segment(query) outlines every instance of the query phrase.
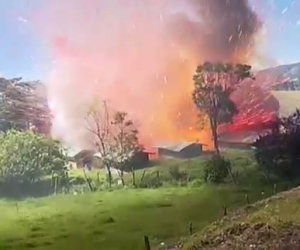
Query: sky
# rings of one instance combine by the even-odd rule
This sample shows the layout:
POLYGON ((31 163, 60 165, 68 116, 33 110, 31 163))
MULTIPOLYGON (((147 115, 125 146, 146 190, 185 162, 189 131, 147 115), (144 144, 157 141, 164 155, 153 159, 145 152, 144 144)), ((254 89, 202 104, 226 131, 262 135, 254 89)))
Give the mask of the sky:
MULTIPOLYGON (((0 75, 9 78, 22 76, 26 80, 44 80, 51 69, 53 61, 49 47, 43 39, 36 31, 35 16, 43 6, 43 2, 52 0, 0 0, 0 75)), ((300 61, 300 51, 299 47, 300 41, 300 0, 249 0, 252 6, 258 14, 263 23, 263 32, 264 41, 261 45, 261 51, 278 64, 283 64, 296 62, 300 61)))

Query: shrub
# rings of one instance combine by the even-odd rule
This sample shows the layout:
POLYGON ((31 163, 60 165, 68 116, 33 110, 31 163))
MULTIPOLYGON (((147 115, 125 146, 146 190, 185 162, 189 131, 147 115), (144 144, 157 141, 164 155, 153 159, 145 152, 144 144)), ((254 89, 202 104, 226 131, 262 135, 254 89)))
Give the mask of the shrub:
POLYGON ((277 176, 291 178, 299 176, 300 172, 299 166, 300 162, 299 160, 300 154, 292 154, 291 151, 294 151, 295 144, 299 144, 295 147, 300 148, 300 135, 285 135, 275 134, 271 133, 258 139, 255 144, 255 156, 260 168, 262 169, 268 178, 274 174, 277 176))
POLYGON ((182 180, 186 181, 187 179, 187 175, 186 171, 181 171, 179 167, 179 166, 176 165, 174 166, 169 167, 169 173, 171 176, 173 180, 178 181, 182 181, 182 180))
POLYGON ((204 167, 204 180, 205 182, 214 183, 221 183, 229 174, 229 170, 230 172, 231 165, 230 161, 222 157, 220 157, 214 156, 214 157, 207 161, 204 167))
POLYGON ((269 179, 274 174, 277 176, 292 179, 300 176, 300 112, 298 109, 295 113, 288 117, 279 119, 274 123, 272 131, 268 134, 260 137, 254 144, 255 148, 255 156, 260 168, 261 168, 269 179))
POLYGON ((202 186, 203 182, 203 180, 199 179, 195 179, 193 180, 189 183, 190 188, 191 187, 198 187, 202 186))
POLYGON ((140 183, 140 187, 143 188, 156 188, 161 187, 163 183, 162 182, 161 178, 157 175, 157 172, 154 172, 144 176, 142 183, 140 183))

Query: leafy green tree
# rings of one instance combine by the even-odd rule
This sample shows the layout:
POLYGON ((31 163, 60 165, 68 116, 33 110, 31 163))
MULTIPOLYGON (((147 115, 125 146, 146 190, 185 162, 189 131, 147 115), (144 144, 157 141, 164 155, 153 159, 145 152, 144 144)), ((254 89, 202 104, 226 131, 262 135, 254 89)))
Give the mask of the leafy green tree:
POLYGON ((67 159, 60 144, 50 138, 30 132, 22 132, 14 130, 8 130, 7 132, 0 135, 0 175, 3 181, 15 183, 33 183, 44 176, 52 173, 63 174, 65 169, 67 159))
POLYGON ((134 165, 131 162, 133 158, 141 149, 138 140, 138 131, 134 125, 132 120, 127 119, 127 113, 123 112, 116 112, 113 119, 112 124, 113 140, 110 154, 110 158, 116 168, 120 170, 120 177, 122 181, 123 186, 125 185, 124 178, 124 169, 128 164, 132 175, 132 181, 133 186, 136 186, 134 165))
POLYGON ((45 88, 39 81, 27 82, 23 82, 21 78, 8 79, 0 78, 0 130, 3 131, 13 128, 20 131, 28 130, 33 128, 39 132, 47 134, 50 131, 51 123, 50 111, 47 104, 47 99, 45 93, 45 88))
POLYGON ((202 65, 199 65, 193 78, 195 87, 193 93, 193 99, 200 113, 200 119, 204 120, 208 119, 217 156, 221 155, 220 154, 218 140, 218 126, 223 123, 231 122, 233 117, 238 111, 236 106, 230 98, 231 95, 238 85, 246 78, 252 77, 251 70, 251 66, 240 64, 234 64, 211 63, 207 62, 202 65))

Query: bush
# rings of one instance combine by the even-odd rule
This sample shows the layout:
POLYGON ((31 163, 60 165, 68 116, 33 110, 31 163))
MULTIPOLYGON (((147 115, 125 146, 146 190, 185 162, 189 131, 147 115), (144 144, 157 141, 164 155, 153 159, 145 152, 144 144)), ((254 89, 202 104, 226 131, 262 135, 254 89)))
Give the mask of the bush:
POLYGON ((204 167, 204 180, 205 182, 214 183, 221 183, 229 174, 229 170, 230 172, 231 165, 230 161, 222 157, 220 157, 214 156, 214 157, 207 161, 204 167))
POLYGON ((176 165, 174 166, 169 167, 169 173, 171 176, 173 180, 178 181, 182 181, 182 180, 186 181, 187 179, 187 175, 186 171, 180 171, 180 170, 179 166, 176 165))
POLYGON ((287 178, 292 178, 296 177, 300 175, 299 161, 300 153, 294 154, 290 152, 300 148, 300 135, 287 135, 275 134, 271 133, 258 139, 255 144, 255 156, 260 168, 261 168, 268 178, 270 179, 271 175, 274 175, 287 178))
POLYGON ((142 183, 140 183, 140 187, 143 188, 158 188, 162 186, 162 181, 159 175, 157 175, 157 172, 154 172, 144 176, 142 183))
POLYGON ((191 187, 199 187, 203 185, 203 180, 199 179, 195 179, 191 181, 188 185, 191 187))
POLYGON ((300 112, 298 109, 295 113, 288 117, 279 119, 274 123, 272 131, 268 134, 260 137, 254 144, 255 148, 255 155, 256 159, 260 167, 264 172, 269 180, 272 175, 293 179, 300 176, 300 112))

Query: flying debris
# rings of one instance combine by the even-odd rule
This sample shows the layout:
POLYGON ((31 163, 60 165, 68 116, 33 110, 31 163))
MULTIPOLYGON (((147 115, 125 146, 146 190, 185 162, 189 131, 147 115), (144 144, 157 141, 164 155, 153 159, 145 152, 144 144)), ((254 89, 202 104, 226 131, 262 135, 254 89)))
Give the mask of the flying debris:
POLYGON ((20 16, 18 19, 19 22, 28 23, 28 20, 20 16))

